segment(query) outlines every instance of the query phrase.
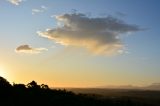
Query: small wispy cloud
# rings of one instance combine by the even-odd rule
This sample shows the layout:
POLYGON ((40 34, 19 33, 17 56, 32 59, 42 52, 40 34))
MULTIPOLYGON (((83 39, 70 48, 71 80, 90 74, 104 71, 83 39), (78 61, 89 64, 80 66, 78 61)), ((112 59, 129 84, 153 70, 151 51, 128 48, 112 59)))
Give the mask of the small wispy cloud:
POLYGON ((33 15, 37 13, 41 13, 45 11, 38 9, 32 9, 32 13, 33 15))
POLYGON ((6 0, 9 1, 11 3, 15 5, 18 5, 23 1, 25 0, 6 0))
POLYGON ((85 48, 91 52, 91 53, 101 55, 112 55, 118 53, 124 53, 123 48, 124 50, 125 46, 121 39, 121 36, 132 32, 140 31, 141 29, 136 25, 128 24, 125 22, 112 16, 92 18, 82 13, 74 13, 72 14, 67 14, 59 15, 55 16, 55 17, 60 25, 58 24, 57 28, 49 29, 48 29, 45 31, 38 31, 37 33, 42 37, 44 37, 54 41, 55 42, 65 46, 68 46, 81 47, 85 48))
POLYGON ((36 54, 40 53, 44 51, 48 51, 47 50, 46 48, 34 48, 28 45, 22 45, 18 46, 15 50, 16 53, 21 53, 32 54, 36 54))
POLYGON ((41 8, 45 10, 49 9, 45 6, 43 5, 42 5, 41 8))
POLYGON ((40 8, 36 9, 32 9, 32 13, 33 15, 37 13, 42 13, 46 11, 47 9, 47 7, 42 5, 40 8))

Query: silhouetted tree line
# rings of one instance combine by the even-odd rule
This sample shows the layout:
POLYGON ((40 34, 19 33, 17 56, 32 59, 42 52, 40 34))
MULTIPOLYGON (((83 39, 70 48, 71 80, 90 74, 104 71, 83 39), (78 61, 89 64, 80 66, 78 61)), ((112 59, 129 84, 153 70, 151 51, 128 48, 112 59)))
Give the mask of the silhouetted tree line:
POLYGON ((16 83, 10 84, 5 78, 1 77, 0 78, 0 106, 152 106, 150 105, 149 105, 133 101, 128 98, 101 98, 94 95, 79 94, 75 94, 75 93, 69 91, 63 90, 50 89, 48 86, 48 85, 43 84, 39 85, 34 81, 31 82, 26 85, 22 84, 14 84, 16 83))

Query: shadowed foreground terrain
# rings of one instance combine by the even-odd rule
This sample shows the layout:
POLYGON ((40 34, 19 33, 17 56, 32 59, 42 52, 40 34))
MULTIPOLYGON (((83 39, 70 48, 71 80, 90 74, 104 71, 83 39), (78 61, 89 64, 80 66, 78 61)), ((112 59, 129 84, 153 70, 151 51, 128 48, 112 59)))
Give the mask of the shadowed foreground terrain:
MULTIPOLYGON (((160 92, 156 91, 152 93, 153 92, 147 94, 151 95, 151 97, 150 99, 135 97, 137 96, 121 96, 114 98, 112 97, 114 96, 105 96, 90 94, 79 94, 64 90, 62 90, 50 89, 47 85, 43 84, 39 85, 34 81, 31 82, 26 85, 22 84, 10 84, 7 80, 2 77, 0 77, 0 106, 160 106, 159 102, 158 101, 160 100, 159 96, 152 101, 152 95, 159 93, 160 95, 160 92)), ((137 94, 135 93, 134 93, 135 95, 137 94)))

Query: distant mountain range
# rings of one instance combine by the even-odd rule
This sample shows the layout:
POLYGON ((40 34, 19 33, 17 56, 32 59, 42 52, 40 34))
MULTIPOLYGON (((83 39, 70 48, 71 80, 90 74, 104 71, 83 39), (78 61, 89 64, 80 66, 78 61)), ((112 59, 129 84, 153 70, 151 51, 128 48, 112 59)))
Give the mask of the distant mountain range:
POLYGON ((150 85, 143 88, 143 89, 152 90, 160 90, 160 83, 154 83, 150 85))
MULTIPOLYGON (((160 90, 160 83, 154 83, 148 86, 140 87, 139 86, 133 86, 133 85, 122 85, 122 86, 103 86, 103 87, 100 87, 100 88, 109 88, 109 89, 140 89, 140 90, 160 90)), ((99 87, 98 88, 99 88, 99 87)))
MULTIPOLYGON (((126 85, 122 85, 118 86, 114 85, 101 86, 91 87, 85 87, 87 88, 83 87, 84 88, 78 87, 77 88, 71 87, 56 87, 57 88, 55 89, 70 89, 68 90, 73 89, 115 89, 119 90, 117 89, 124 90, 122 89, 126 90, 124 89, 128 90, 126 89, 131 90, 153 90, 160 91, 160 83, 152 83, 151 85, 145 86, 140 86, 126 85)), ((56 88, 54 86, 54 88, 52 88, 52 89, 56 88)))

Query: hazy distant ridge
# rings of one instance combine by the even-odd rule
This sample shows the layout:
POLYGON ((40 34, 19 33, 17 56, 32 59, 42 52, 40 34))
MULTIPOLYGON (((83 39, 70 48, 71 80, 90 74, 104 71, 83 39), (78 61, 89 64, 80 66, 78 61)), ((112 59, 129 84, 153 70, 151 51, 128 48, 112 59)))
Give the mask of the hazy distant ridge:
POLYGON ((160 83, 153 83, 153 84, 146 86, 142 87, 130 85, 114 86, 106 86, 96 87, 99 88, 107 88, 111 89, 109 88, 114 89, 134 89, 147 90, 160 90, 160 83))

